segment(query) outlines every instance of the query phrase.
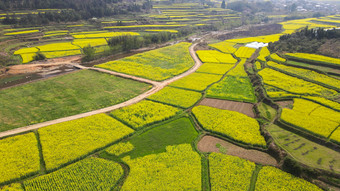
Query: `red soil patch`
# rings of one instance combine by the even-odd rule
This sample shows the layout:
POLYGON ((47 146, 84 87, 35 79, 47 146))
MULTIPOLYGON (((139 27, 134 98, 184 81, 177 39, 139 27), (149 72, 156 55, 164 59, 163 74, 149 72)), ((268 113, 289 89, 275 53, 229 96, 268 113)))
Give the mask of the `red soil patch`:
POLYGON ((254 112, 253 111, 253 106, 255 105, 248 103, 239 102, 224 100, 214 99, 208 98, 204 98, 200 103, 200 105, 208 106, 227 110, 236 111, 240 113, 242 113, 250 117, 254 118, 255 116, 254 112))
POLYGON ((273 157, 268 154, 267 153, 256 150, 249 149, 245 149, 236 145, 230 143, 221 139, 211 136, 204 136, 198 143, 197 145, 198 149, 202 152, 215 152, 219 153, 220 152, 219 148, 216 147, 216 144, 220 144, 222 147, 226 148, 226 154, 240 157, 256 163, 259 163, 264 165, 268 165, 277 166, 277 162, 273 157))

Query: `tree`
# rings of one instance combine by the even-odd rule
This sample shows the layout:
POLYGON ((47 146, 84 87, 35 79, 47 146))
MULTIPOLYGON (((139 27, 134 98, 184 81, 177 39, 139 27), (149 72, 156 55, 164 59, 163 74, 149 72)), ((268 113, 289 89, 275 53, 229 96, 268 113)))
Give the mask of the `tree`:
POLYGON ((225 9, 226 7, 225 0, 223 0, 221 6, 221 8, 225 9))
POLYGON ((83 48, 82 49, 84 55, 85 55, 82 59, 82 61, 86 61, 84 62, 88 61, 93 60, 95 53, 95 48, 90 45, 89 45, 87 46, 86 46, 83 48))
POLYGON ((34 60, 45 60, 46 58, 46 56, 39 51, 40 52, 36 52, 38 53, 34 56, 34 60))

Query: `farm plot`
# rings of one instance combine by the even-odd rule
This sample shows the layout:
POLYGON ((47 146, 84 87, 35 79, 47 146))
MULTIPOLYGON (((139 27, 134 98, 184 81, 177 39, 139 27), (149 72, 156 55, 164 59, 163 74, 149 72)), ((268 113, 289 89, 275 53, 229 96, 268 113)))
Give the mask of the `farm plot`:
POLYGON ((289 59, 296 60, 304 62, 306 62, 323 65, 327 66, 331 66, 339 68, 340 66, 340 59, 324 56, 320 55, 303 53, 286 53, 285 56, 289 59))
POLYGON ((138 76, 149 79, 153 80, 160 81, 167 79, 182 73, 191 68, 195 64, 191 57, 189 53, 188 49, 191 44, 183 42, 175 45, 150 51, 132 56, 124 58, 120 60, 108 62, 103 64, 97 65, 95 66, 102 68, 114 71, 128 74, 138 76))
POLYGON ((227 54, 219 52, 220 51, 212 50, 197 50, 196 53, 202 62, 207 63, 226 63, 235 64, 237 61, 231 54, 227 54))
POLYGON ((288 92, 269 85, 264 84, 264 87, 266 91, 266 94, 271 98, 275 100, 281 100, 283 98, 289 98, 300 97, 300 95, 296 94, 288 93, 288 92))
POLYGON ((256 49, 247 47, 240 47, 240 49, 239 47, 235 53, 235 56, 241 58, 249 58, 255 53, 256 49))
POLYGON ((306 97, 302 97, 309 100, 311 100, 325 106, 329 107, 338 111, 340 111, 340 103, 329 100, 321 97, 305 96, 306 97))
POLYGON ((204 91, 208 86, 215 82, 216 82, 221 79, 222 75, 220 75, 201 73, 195 72, 185 77, 170 84, 170 86, 177 87, 185 89, 200 91, 204 91))
POLYGON ((286 62, 286 59, 282 58, 278 55, 275 53, 271 54, 269 56, 270 59, 276 62, 281 63, 286 62))
POLYGON ((41 176, 25 181, 24 182, 24 186, 26 191, 44 190, 52 190, 50 191, 59 190, 104 190, 108 191, 112 189, 118 181, 123 174, 123 170, 121 166, 117 163, 103 159, 95 158, 88 158, 81 161, 66 167, 53 173, 41 176))
POLYGON ((122 142, 112 146, 107 149, 107 153, 117 155, 121 158, 128 156, 132 159, 152 154, 156 154, 166 152, 166 147, 170 145, 190 144, 194 141, 198 134, 194 127, 189 118, 183 117, 172 121, 155 127, 141 134, 132 137, 126 142, 122 142))
POLYGON ((256 101, 256 99, 252 85, 248 76, 244 69, 244 65, 246 61, 246 59, 241 59, 240 63, 237 64, 237 66, 227 73, 227 76, 219 82, 215 84, 214 84, 208 89, 207 93, 207 97, 212 98, 217 98, 222 99, 239 101, 254 102, 256 101))
POLYGON ((275 125, 271 125, 266 127, 266 128, 274 139, 275 143, 288 152, 292 157, 296 159, 300 162, 310 166, 316 168, 322 169, 339 173, 340 171, 340 154, 333 150, 315 143, 304 138, 300 136, 285 130, 275 125))
POLYGON ((242 159, 238 157, 226 155, 218 153, 211 153, 209 156, 209 165, 211 188, 212 191, 225 190, 248 190, 250 185, 250 181, 255 167, 255 163, 242 159))
POLYGON ((264 166, 260 171, 257 178, 255 189, 256 191, 271 190, 302 190, 317 191, 321 191, 323 190, 319 188, 315 185, 307 181, 300 178, 295 177, 292 175, 274 167, 268 166, 264 166))
POLYGON ((188 108, 195 104, 202 96, 202 94, 197 92, 180 89, 171 87, 165 87, 165 88, 155 94, 151 95, 148 99, 176 106, 183 108, 188 108))
POLYGON ((274 70, 272 69, 266 68, 257 73, 262 77, 264 84, 272 86, 280 89, 285 91, 289 93, 302 94, 300 95, 311 96, 318 96, 322 97, 331 98, 337 95, 336 91, 304 80, 284 74, 280 72, 274 70))
POLYGON ((132 127, 136 129, 139 129, 147 125, 148 125, 165 120, 177 114, 183 110, 170 106, 155 102, 146 100, 141 101, 141 102, 125 107, 112 111, 111 114, 116 118, 122 121, 132 127))
POLYGON ((259 57, 258 55, 257 59, 264 62, 266 61, 266 57, 270 55, 270 52, 267 47, 262 47, 259 53, 259 57))
POLYGON ((212 153, 212 152, 225 154, 239 157, 250 161, 264 165, 270 165, 275 166, 277 165, 277 161, 273 157, 266 153, 253 149, 246 149, 219 138, 217 138, 213 136, 206 135, 197 143, 197 147, 199 151, 207 153, 212 153))
POLYGON ((84 47, 89 45, 93 47, 99 46, 103 46, 107 45, 107 42, 105 38, 99 38, 95 39, 76 39, 71 43, 78 46, 82 48, 84 48, 84 47))
POLYGON ((203 65, 199 67, 199 68, 196 72, 212 74, 215 74, 222 75, 229 71, 233 66, 234 68, 234 64, 225 64, 209 63, 204 63, 203 65))
POLYGON ((291 75, 295 76, 300 77, 309 81, 319 83, 324 86, 331 86, 333 90, 334 89, 339 89, 340 91, 340 80, 328 76, 320 73, 315 72, 311 70, 304 69, 292 67, 280 64, 275 63, 275 62, 270 61, 266 63, 268 64, 267 65, 275 69, 280 71, 280 70, 285 72, 291 75))
POLYGON ((0 140, 0 156, 1 154, 0 163, 0 172, 1 170, 0 184, 16 179, 35 174, 39 173, 40 167, 40 162, 38 146, 37 140, 33 132, 27 134, 14 136, 0 140))
POLYGON ((120 36, 138 36, 139 34, 140 33, 132 32, 95 32, 93 33, 89 33, 77 34, 71 35, 76 39, 83 39, 100 38, 110 38, 120 36))
MULTIPOLYGON (((332 132, 339 126, 340 118, 340 113, 307 100, 299 99, 294 99, 293 109, 284 108, 280 118, 284 122, 303 129, 308 131, 312 133, 325 138, 329 138, 332 132)), ((340 142, 339 138, 334 140, 340 142)))
POLYGON ((266 143, 260 132, 260 127, 258 123, 255 119, 249 117, 243 114, 233 111, 219 109, 206 106, 197 106, 192 109, 194 115, 203 128, 209 131, 225 136, 234 140, 245 144, 249 144, 262 147, 266 147, 266 143))
POLYGON ((340 74, 340 69, 337 69, 329 67, 324 65, 316 64, 314 65, 309 63, 293 61, 294 60, 288 60, 286 63, 286 65, 302 68, 309 69, 315 69, 315 70, 330 74, 340 74))
POLYGON ((201 105, 227 110, 234 111, 245 114, 246 115, 253 118, 255 117, 253 110, 253 104, 240 102, 230 101, 217 99, 205 98, 198 104, 201 105))
POLYGON ((123 185, 121 190, 125 191, 138 190, 201 190, 201 159, 198 153, 193 150, 190 144, 182 144, 175 146, 170 146, 166 147, 166 152, 144 156, 132 160, 129 156, 123 158, 123 161, 129 165, 130 169, 129 175, 123 185))
POLYGON ((256 99, 252 85, 248 77, 244 77, 246 78, 231 76, 227 75, 223 80, 211 86, 207 91, 207 97, 210 98, 215 98, 228 100, 241 101, 253 103, 256 102, 256 99))
POLYGON ((40 31, 38 30, 24 30, 26 31, 21 31, 8 33, 3 34, 6 36, 10 36, 23 35, 28 34, 37 33, 40 31))
POLYGON ((237 49, 233 46, 237 44, 235 43, 225 41, 222 41, 222 42, 211 44, 208 45, 222 52, 227 53, 232 53, 236 52, 237 49))
POLYGON ((241 61, 237 64, 235 68, 233 68, 229 73, 228 71, 228 76, 243 77, 248 77, 248 74, 245 72, 244 65, 246 63, 246 59, 241 59, 241 61))
POLYGON ((61 165, 66 164, 105 146, 126 136, 132 133, 134 131, 120 122, 104 114, 98 114, 92 116, 71 121, 57 124, 45 127, 38 130, 40 137, 45 162, 47 170, 58 169, 61 165))
POLYGON ((123 29, 140 28, 176 28, 180 27, 187 26, 187 24, 174 24, 170 25, 137 25, 121 26, 114 26, 102 27, 105 29, 123 29))
POLYGON ((19 127, 69 116, 121 103, 138 95, 150 88, 150 86, 146 84, 93 71, 85 70, 43 80, 11 88, 0 91, 0 101, 2 104, 0 112, 0 132, 19 127))

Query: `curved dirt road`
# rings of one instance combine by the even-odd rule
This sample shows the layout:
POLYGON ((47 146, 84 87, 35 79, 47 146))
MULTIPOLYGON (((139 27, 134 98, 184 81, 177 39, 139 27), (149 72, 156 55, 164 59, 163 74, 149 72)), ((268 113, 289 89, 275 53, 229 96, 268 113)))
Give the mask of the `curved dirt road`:
POLYGON ((199 59, 195 53, 194 49, 197 44, 196 43, 189 47, 189 52, 195 63, 193 67, 187 71, 179 75, 167 80, 161 82, 157 82, 150 80, 138 77, 120 73, 114 72, 107 70, 103 69, 97 70, 100 68, 89 68, 81 66, 74 64, 73 65, 86 69, 91 69, 96 70, 107 73, 120 76, 126 78, 135 80, 146 83, 149 83, 153 85, 153 88, 146 92, 140 95, 122 103, 112 106, 92 111, 71 116, 45 122, 32 125, 11 130, 0 133, 0 138, 17 134, 37 129, 47 126, 68 121, 77 119, 97 114, 104 113, 130 105, 138 102, 159 91, 169 84, 190 74, 196 71, 202 64, 202 63, 199 59))

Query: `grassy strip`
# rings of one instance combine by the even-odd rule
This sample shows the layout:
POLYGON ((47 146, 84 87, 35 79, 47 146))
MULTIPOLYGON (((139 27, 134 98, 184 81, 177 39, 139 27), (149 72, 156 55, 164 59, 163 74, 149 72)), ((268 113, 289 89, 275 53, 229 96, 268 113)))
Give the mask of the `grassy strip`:
POLYGON ((262 167, 262 165, 260 164, 256 164, 255 168, 252 175, 250 185, 248 191, 254 191, 255 189, 257 178, 260 171, 262 167))
POLYGON ((40 173, 42 174, 46 174, 47 170, 46 169, 46 164, 44 160, 43 154, 41 141, 40 140, 40 136, 38 130, 35 130, 33 131, 37 139, 37 144, 39 152, 40 162, 40 173))

